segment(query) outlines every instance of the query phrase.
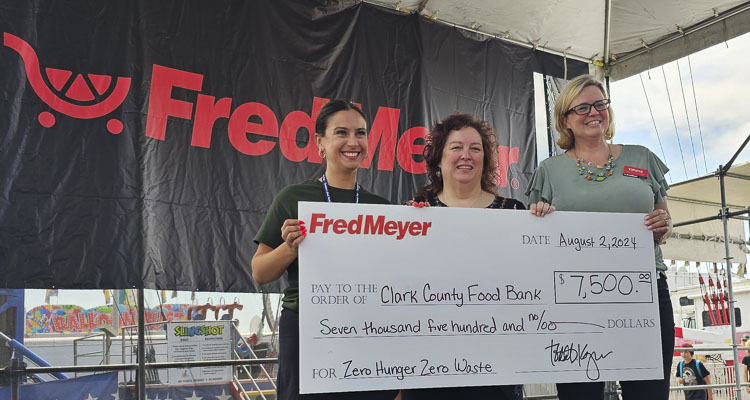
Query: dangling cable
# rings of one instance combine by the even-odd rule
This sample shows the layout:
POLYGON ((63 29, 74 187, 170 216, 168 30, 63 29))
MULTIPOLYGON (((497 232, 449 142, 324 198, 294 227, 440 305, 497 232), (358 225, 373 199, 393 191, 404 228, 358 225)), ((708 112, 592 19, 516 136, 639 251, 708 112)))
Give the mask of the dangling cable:
POLYGON ((663 74, 664 80, 670 107, 670 109, 672 116, 676 135, 684 169, 685 173, 686 179, 688 179, 688 175, 684 158, 683 150, 682 149, 677 126, 674 112, 668 87, 665 71, 663 66, 661 67, 663 74))
POLYGON ((691 67, 690 56, 687 57, 688 61, 691 80, 691 83, 694 99, 695 108, 697 121, 703 154, 704 162, 705 172, 708 173, 706 158, 705 149, 703 142, 702 130, 701 127, 697 103, 697 98, 695 92, 695 87, 693 79, 692 69, 691 67))
POLYGON ((680 83, 681 91, 682 94, 687 123, 690 139, 696 170, 697 175, 700 176, 700 173, 698 169, 697 158, 695 151, 694 143, 693 139, 691 126, 689 118, 684 90, 679 62, 679 60, 676 61, 678 71, 678 75, 680 83))
MULTIPOLYGON (((639 74, 639 76, 642 86, 652 121, 660 147, 662 154, 662 158, 665 164, 668 164, 665 153, 663 147, 655 120, 650 103, 642 77, 642 74, 639 74)), ((669 172, 667 172, 667 175, 671 176, 669 172)))

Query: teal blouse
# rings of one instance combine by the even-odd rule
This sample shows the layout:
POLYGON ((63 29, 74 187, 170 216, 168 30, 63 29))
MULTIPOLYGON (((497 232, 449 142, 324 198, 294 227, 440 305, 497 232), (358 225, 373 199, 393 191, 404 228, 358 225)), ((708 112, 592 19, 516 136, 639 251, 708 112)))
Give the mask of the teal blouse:
MULTIPOLYGON (((563 154, 546 159, 539 166, 533 175, 526 193, 531 204, 542 200, 553 205, 559 211, 617 212, 622 213, 648 213, 654 210, 654 205, 663 202, 669 186, 664 175, 670 170, 660 159, 647 148, 637 145, 623 145, 622 152, 614 162, 613 175, 600 182, 586 180, 584 176, 580 175, 575 161, 563 154), (648 170, 648 176, 644 178, 625 176, 623 172, 625 167, 632 167, 648 170)), ((657 270, 666 270, 667 268, 663 261, 660 247, 655 243, 656 265, 657 270)))

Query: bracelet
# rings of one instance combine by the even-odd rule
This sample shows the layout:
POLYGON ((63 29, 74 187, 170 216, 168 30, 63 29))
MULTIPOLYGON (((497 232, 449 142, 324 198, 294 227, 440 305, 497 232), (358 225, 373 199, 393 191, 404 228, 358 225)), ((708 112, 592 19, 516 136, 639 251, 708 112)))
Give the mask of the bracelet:
POLYGON ((658 237, 655 236, 654 238, 654 242, 657 244, 664 244, 666 243, 665 236, 666 238, 666 234, 664 234, 658 237))

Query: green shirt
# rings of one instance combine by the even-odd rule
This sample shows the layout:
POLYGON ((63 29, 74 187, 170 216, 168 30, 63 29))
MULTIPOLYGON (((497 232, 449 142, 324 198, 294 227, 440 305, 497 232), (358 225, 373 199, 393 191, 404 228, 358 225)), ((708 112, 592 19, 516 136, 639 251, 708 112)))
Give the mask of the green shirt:
MULTIPOLYGON (((654 205, 662 202, 669 187, 664 176, 669 170, 665 164, 646 147, 635 145, 623 145, 622 152, 614 162, 613 175, 600 182, 586 180, 584 176, 579 175, 576 162, 564 154, 558 155, 544 160, 535 171, 526 193, 531 204, 542 200, 554 206, 557 211, 578 211, 628 213, 648 213, 654 210, 654 205), (623 169, 627 166, 648 170, 648 175, 645 179, 623 175, 623 169)), ((666 270, 660 247, 655 243, 655 265, 658 270, 666 270)))
MULTIPOLYGON (((315 180, 310 180, 299 184, 293 184, 281 190, 275 197, 261 226, 254 239, 255 243, 262 243, 272 248, 276 248, 283 243, 281 236, 281 227, 286 219, 298 219, 298 201, 321 202, 327 202, 321 181, 315 180)), ((283 307, 293 310, 298 310, 298 281, 299 269, 298 262, 296 258, 287 268, 289 286, 284 290, 283 307)), ((353 203, 355 199, 355 190, 343 189, 329 186, 332 202, 347 203, 353 203)), ((391 204, 388 200, 364 190, 360 189, 360 202, 372 204, 391 204)))

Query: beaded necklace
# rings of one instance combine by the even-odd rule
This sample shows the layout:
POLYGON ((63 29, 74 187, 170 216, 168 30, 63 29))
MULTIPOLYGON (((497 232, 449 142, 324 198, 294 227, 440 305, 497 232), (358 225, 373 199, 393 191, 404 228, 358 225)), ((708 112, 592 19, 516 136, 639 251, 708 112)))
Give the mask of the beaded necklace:
POLYGON ((611 149, 608 144, 608 151, 607 162, 603 165, 596 164, 595 171, 590 163, 586 163, 584 159, 578 157, 574 147, 573 152, 576 158, 576 166, 577 166, 579 175, 584 176, 587 181, 596 181, 600 182, 605 180, 608 176, 612 176, 613 172, 613 168, 615 165, 614 158, 611 152, 611 149))

